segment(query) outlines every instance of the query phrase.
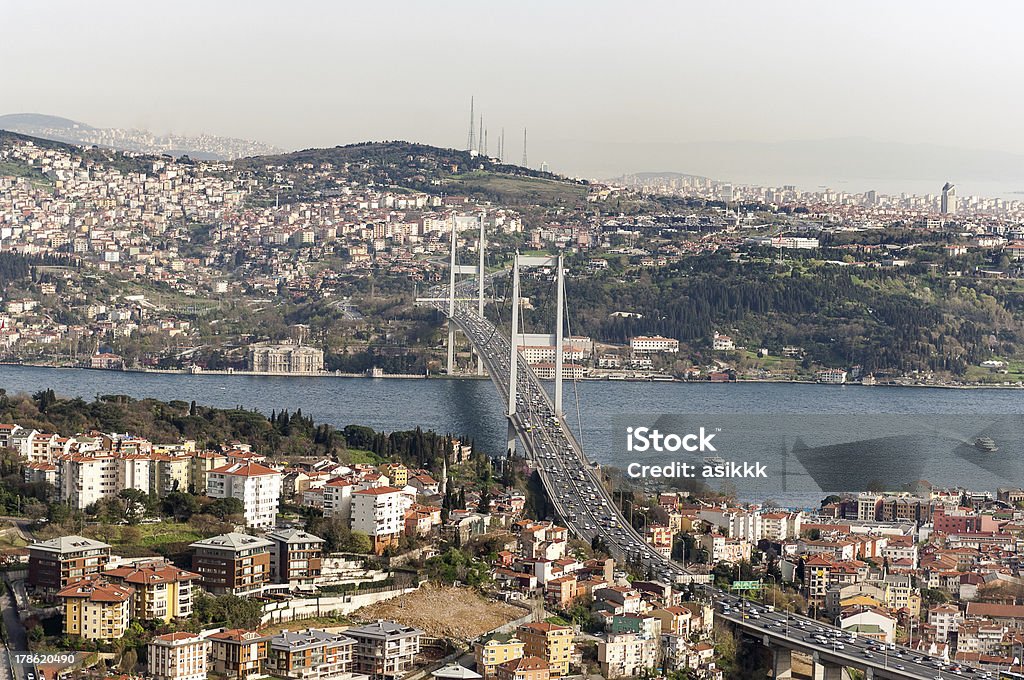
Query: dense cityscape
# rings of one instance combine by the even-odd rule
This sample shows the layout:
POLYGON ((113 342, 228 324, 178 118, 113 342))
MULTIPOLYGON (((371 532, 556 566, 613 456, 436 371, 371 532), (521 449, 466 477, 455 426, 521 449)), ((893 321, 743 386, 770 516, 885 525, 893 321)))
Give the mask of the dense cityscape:
POLYGON ((1022 9, 1009 3, 729 3, 360 3, 54 2, 5 6, 0 134, 0 680, 1024 680, 1024 148, 1015 119, 1022 9))
MULTIPOLYGON (((484 228, 489 268, 506 264, 516 249, 565 253, 571 295, 593 302, 576 315, 577 338, 563 349, 579 379, 748 380, 957 385, 1021 385, 1024 352, 1015 289, 1024 252, 1018 201, 958 198, 952 184, 935 196, 895 197, 741 187, 695 178, 668 180, 627 178, 620 184, 570 182, 471 153, 404 144, 367 145, 238 162, 195 162, 73 147, 8 134, 0 147, 0 165, 8 174, 0 183, 0 231, 7 286, 0 324, 0 349, 7 361, 94 368, 421 375, 440 372, 444 350, 435 319, 412 304, 417 290, 444 278, 452 229, 469 258, 477 248, 478 225, 484 228), (317 356, 300 368, 254 362, 253 352, 260 346, 308 345, 317 356), (803 299, 845 285, 850 303, 822 308, 803 299), (739 276, 750 282, 735 305, 723 309, 722 289, 739 276), (668 292, 677 285, 689 290, 682 299, 668 292), (535 199, 537 185, 552 195, 535 199), (837 345, 837 330, 849 329, 837 345)), ((522 343, 530 364, 553 364, 554 347, 528 338, 522 343)), ((460 348, 460 371, 471 369, 468 348, 460 348)), ((493 315, 508 314, 496 289, 493 315)), ((526 321, 538 313, 525 302, 526 321)))

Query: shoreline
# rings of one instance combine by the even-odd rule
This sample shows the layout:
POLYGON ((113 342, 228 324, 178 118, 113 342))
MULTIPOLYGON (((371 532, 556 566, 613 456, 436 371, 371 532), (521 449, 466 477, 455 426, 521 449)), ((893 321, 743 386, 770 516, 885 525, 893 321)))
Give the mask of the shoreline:
MULTIPOLYGON (((57 370, 79 370, 118 373, 193 376, 233 376, 256 377, 375 379, 426 380, 488 380, 489 376, 472 373, 448 375, 444 373, 426 374, 392 374, 369 372, 353 373, 324 371, 319 373, 294 373, 264 372, 229 369, 224 370, 164 369, 132 368, 114 369, 4 361, 0 361, 0 367, 7 366, 57 370)), ((612 379, 606 376, 581 378, 576 382, 607 383, 696 384, 777 384, 814 385, 824 387, 918 388, 960 390, 1024 390, 1024 385, 1004 384, 947 384, 890 382, 867 385, 857 382, 850 382, 838 384, 807 380, 756 379, 742 378, 731 381, 714 382, 707 380, 687 380, 660 375, 656 377, 633 377, 612 379)))

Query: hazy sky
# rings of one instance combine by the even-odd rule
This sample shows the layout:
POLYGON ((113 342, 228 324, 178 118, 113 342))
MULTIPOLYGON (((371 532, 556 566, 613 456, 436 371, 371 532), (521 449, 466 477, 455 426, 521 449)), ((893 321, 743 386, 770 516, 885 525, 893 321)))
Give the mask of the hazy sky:
POLYGON ((465 145, 471 94, 484 116, 493 153, 499 129, 505 127, 509 159, 519 161, 523 126, 529 127, 531 165, 546 160, 556 169, 574 173, 613 170, 704 170, 670 158, 646 159, 643 148, 710 141, 781 141, 855 137, 1024 153, 1021 130, 1024 5, 1014 2, 882 1, 733 2, 541 1, 280 2, 203 0, 108 2, 0 0, 0 113, 37 112, 64 116, 102 127, 144 127, 157 132, 210 133, 259 139, 288 149, 369 140, 408 139, 448 146, 465 145), (582 159, 586 148, 604 149, 600 162, 582 159))

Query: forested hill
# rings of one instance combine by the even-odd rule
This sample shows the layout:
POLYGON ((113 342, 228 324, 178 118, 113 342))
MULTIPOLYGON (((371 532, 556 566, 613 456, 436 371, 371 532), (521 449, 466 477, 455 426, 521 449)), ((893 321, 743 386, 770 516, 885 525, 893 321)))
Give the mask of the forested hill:
POLYGON ((561 176, 505 163, 491 157, 472 154, 467 151, 403 141, 384 141, 380 142, 366 142, 322 148, 312 148, 284 154, 252 157, 237 160, 233 164, 239 168, 254 168, 269 164, 291 167, 312 164, 315 171, 324 164, 338 168, 349 166, 364 166, 368 170, 381 173, 394 172, 438 170, 449 172, 472 169, 501 172, 505 174, 565 181, 561 176))
MULTIPOLYGON (((714 331, 728 334, 747 348, 800 346, 813 363, 828 366, 862 365, 867 371, 935 370, 961 374, 970 366, 995 356, 1017 356, 1024 348, 1024 325, 1015 313, 1024 308, 1024 292, 992 280, 960 280, 930 275, 925 268, 883 269, 838 267, 808 261, 779 264, 770 261, 732 262, 726 256, 711 255, 644 273, 639 280, 625 281, 613 275, 573 278, 567 285, 569 300, 585 301, 572 310, 573 330, 607 342, 627 344, 631 335, 660 335, 680 339, 693 353, 708 352, 714 331), (611 316, 612 312, 626 310, 642 318, 611 316)), ((543 304, 535 313, 538 321, 551 313, 543 304)))
POLYGON ((495 158, 472 154, 464 151, 402 141, 384 141, 305 150, 280 155, 251 157, 235 161, 234 167, 259 176, 272 168, 276 178, 282 170, 287 189, 261 198, 283 201, 314 200, 336 191, 335 179, 343 175, 348 181, 397 187, 433 194, 462 195, 514 206, 578 205, 587 194, 586 182, 503 162, 495 158))
POLYGON ((126 433, 158 443, 176 442, 192 438, 200 448, 217 450, 233 440, 251 445, 254 451, 273 456, 328 456, 349 464, 349 450, 374 456, 381 460, 398 459, 412 466, 433 469, 440 464, 441 458, 450 458, 453 449, 452 436, 419 430, 383 433, 355 423, 339 429, 325 423, 317 423, 299 409, 291 412, 288 408, 266 415, 242 408, 222 409, 198 405, 194 402, 176 401, 165 402, 154 399, 134 399, 124 395, 99 395, 93 400, 60 398, 51 388, 34 394, 8 395, 0 382, 0 423, 14 423, 26 428, 68 436, 87 432, 126 433))

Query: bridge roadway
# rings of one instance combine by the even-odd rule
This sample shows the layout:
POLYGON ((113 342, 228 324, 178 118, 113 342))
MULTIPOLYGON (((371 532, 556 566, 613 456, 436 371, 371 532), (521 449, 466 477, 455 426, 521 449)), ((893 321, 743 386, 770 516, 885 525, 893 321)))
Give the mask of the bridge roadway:
POLYGON ((943 680, 968 677, 993 680, 997 674, 964 665, 947 663, 938 658, 925 655, 902 646, 888 646, 867 637, 855 637, 835 627, 813 620, 753 603, 738 596, 717 591, 715 620, 727 620, 737 629, 761 641, 775 650, 789 650, 810 654, 826 664, 860 669, 875 678, 930 678, 943 680))
MULTIPOLYGON (((680 563, 661 557, 622 516, 564 419, 555 417, 553 403, 532 369, 518 352, 517 407, 511 422, 529 460, 535 466, 556 513, 574 534, 589 542, 599 535, 615 558, 648 566, 654 577, 668 583, 704 582, 708 577, 691 572, 680 563)), ((873 648, 866 637, 853 642, 837 628, 808 618, 759 608, 717 588, 701 586, 716 607, 716 616, 729 622, 737 629, 760 640, 775 651, 793 650, 811 655, 823 664, 846 666, 863 670, 868 677, 891 679, 906 678, 941 680, 962 677, 965 672, 978 679, 996 677, 978 669, 949 664, 902 647, 891 650, 873 648)), ((490 321, 479 316, 473 296, 476 289, 475 278, 457 283, 453 321, 480 354, 488 374, 507 405, 508 401, 511 348, 510 341, 490 321)), ((437 286, 422 302, 448 315, 447 286, 437 286)), ((489 280, 506 272, 488 274, 489 280)))

